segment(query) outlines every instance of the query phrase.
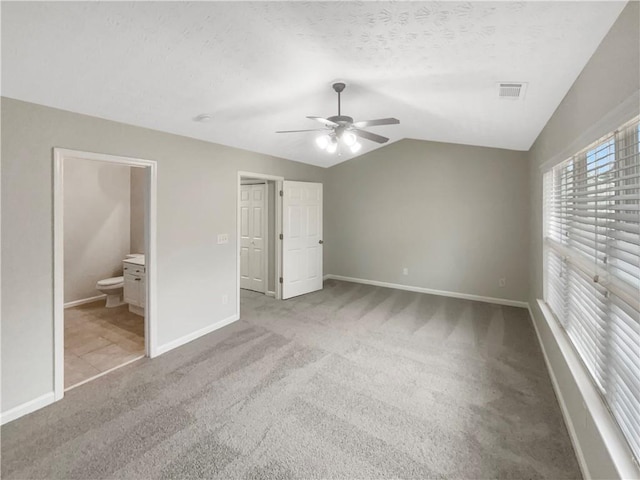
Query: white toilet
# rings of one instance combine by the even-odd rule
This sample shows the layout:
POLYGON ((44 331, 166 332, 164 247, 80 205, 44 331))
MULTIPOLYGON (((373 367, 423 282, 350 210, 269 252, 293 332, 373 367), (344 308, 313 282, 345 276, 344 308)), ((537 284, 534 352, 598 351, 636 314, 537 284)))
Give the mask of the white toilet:
MULTIPOLYGON (((108 308, 117 307, 125 303, 123 294, 124 286, 124 276, 118 276, 100 280, 96 283, 96 289, 107 295, 105 306, 108 308)), ((125 254, 125 260, 130 259, 144 259, 144 254, 125 254)))
POLYGON ((105 279, 98 281, 96 285, 96 289, 107 295, 106 302, 106 308, 116 307, 124 304, 123 297, 124 276, 118 276, 105 279))

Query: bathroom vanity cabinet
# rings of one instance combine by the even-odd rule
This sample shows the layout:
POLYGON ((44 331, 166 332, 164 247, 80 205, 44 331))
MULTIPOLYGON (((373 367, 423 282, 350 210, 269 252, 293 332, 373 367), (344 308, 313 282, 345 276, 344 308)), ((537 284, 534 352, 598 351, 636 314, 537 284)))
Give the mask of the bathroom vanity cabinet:
POLYGON ((145 266, 135 262, 128 262, 123 262, 124 290, 124 301, 129 304, 129 310, 133 313, 144 316, 144 310, 146 303, 146 289, 145 266))

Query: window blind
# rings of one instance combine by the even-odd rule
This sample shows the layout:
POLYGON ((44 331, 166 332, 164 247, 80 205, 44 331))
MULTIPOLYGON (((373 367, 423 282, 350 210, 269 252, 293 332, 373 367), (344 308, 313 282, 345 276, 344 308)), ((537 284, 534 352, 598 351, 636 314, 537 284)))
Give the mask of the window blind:
POLYGON ((639 119, 635 118, 544 174, 544 244, 545 301, 567 334, 624 435, 636 459, 640 459, 640 192, 639 119))

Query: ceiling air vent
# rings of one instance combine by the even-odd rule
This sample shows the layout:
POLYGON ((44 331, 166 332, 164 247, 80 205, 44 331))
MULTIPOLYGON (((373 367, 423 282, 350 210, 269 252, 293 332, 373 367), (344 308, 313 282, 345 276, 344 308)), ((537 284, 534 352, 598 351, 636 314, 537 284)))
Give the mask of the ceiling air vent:
POLYGON ((526 83, 518 82, 511 82, 507 83, 498 83, 498 97, 506 99, 518 99, 523 98, 526 88, 526 83))

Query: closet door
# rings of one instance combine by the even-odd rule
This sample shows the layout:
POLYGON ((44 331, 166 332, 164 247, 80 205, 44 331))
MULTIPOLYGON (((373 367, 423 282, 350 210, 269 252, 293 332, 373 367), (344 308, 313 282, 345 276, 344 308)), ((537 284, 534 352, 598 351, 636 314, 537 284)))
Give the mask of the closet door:
POLYGON ((266 293, 265 266, 266 195, 267 189, 265 183, 255 185, 241 185, 240 200, 240 288, 266 293))

